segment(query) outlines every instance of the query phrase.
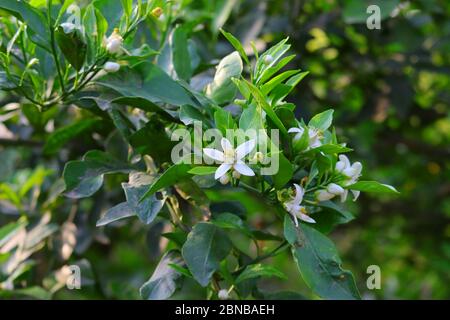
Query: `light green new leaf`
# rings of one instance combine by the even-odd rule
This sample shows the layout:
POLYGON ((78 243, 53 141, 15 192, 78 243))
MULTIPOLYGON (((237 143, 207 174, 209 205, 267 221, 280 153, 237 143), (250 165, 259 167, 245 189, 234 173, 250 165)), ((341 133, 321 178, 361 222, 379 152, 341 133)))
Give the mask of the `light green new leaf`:
POLYGON ((232 34, 227 32, 222 29, 220 29, 220 31, 223 35, 230 43, 234 48, 236 50, 237 50, 244 61, 248 64, 249 64, 249 60, 247 55, 242 45, 239 40, 232 35, 232 34))
POLYGON ((207 166, 197 166, 199 167, 195 167, 188 171, 188 173, 195 175, 207 175, 214 174, 217 169, 217 167, 207 166))
POLYGON ((229 129, 234 129, 235 127, 235 123, 231 113, 221 108, 217 108, 217 109, 214 114, 214 120, 216 128, 220 130, 223 136, 226 136, 226 131, 229 129))
POLYGON ((392 186, 386 184, 382 184, 378 182, 374 181, 359 181, 354 184, 350 185, 346 187, 347 189, 363 191, 363 192, 380 193, 395 194, 399 194, 399 192, 392 186))
POLYGON ((325 111, 314 116, 310 121, 308 125, 309 126, 325 131, 327 129, 331 126, 333 118, 333 114, 334 110, 330 109, 325 111))
POLYGON ((262 94, 260 90, 252 84, 244 79, 245 80, 236 80, 238 81, 246 86, 253 96, 258 104, 266 113, 269 117, 282 133, 282 134, 287 135, 287 131, 282 122, 278 117, 272 108, 267 102, 265 98, 262 94))
POLYGON ((194 277, 203 287, 207 286, 214 272, 219 269, 221 261, 227 256, 231 249, 232 245, 225 232, 216 226, 210 223, 201 222, 195 225, 189 235, 182 249, 182 254, 190 271, 194 277))
POLYGON ((332 241, 315 229, 301 222, 296 228, 290 217, 286 214, 284 225, 284 232, 286 240, 292 245, 292 253, 295 261, 305 282, 316 294, 325 299, 361 299, 353 277, 350 271, 344 270, 340 267, 342 262, 332 241))

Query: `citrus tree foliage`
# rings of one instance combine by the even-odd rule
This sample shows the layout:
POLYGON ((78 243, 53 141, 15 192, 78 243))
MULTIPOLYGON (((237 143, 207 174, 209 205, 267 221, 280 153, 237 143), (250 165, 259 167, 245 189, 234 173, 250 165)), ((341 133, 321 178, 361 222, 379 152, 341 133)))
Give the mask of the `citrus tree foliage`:
MULTIPOLYGON (((212 19, 206 12, 196 15, 198 8, 155 1, 116 1, 96 0, 79 7, 72 2, 4 0, 0 4, 2 29, 0 86, 9 95, 20 97, 20 104, 11 104, 7 116, 22 117, 33 129, 34 139, 29 142, 31 149, 38 148, 45 158, 63 154, 51 163, 53 170, 40 168, 17 177, 17 184, 0 183, 1 198, 7 202, 9 213, 20 218, 0 228, 1 293, 5 296, 29 296, 48 298, 64 286, 69 266, 75 264, 82 267, 82 287, 99 282, 102 277, 100 268, 84 259, 77 262, 70 258, 75 253, 81 257, 93 240, 103 245, 116 241, 114 237, 106 238, 104 233, 136 223, 150 226, 145 243, 159 260, 146 279, 139 279, 139 295, 145 299, 167 299, 184 287, 185 282, 198 284, 208 299, 302 297, 299 293, 266 292, 258 284, 267 277, 289 282, 289 277, 272 263, 280 255, 288 251, 304 282, 316 296, 326 299, 360 299, 352 272, 343 268, 337 249, 328 235, 336 226, 350 222, 354 217, 345 207, 345 201, 356 200, 361 193, 397 194, 395 187, 363 178, 363 164, 351 156, 352 142, 343 143, 333 127, 333 106, 324 106, 323 111, 307 118, 296 117, 297 105, 288 101, 290 94, 309 73, 291 66, 294 57, 288 37, 263 50, 246 50, 239 40, 221 28, 231 12, 232 1, 206 6, 216 14, 212 19), (172 153, 178 142, 172 136, 182 128, 193 138, 198 122, 201 129, 216 129, 223 136, 214 143, 203 137, 188 156, 175 161, 172 153), (35 267, 31 258, 34 251, 54 249, 58 252, 58 263, 46 265, 53 271, 36 286, 22 286, 20 281, 35 267), (202 52, 198 43, 206 36, 196 31, 204 24, 208 25, 209 37, 223 36, 235 50, 215 61, 202 52), (261 132, 257 137, 241 136, 246 129, 261 132), (49 176, 62 177, 50 186, 43 184, 49 176), (226 136, 229 131, 238 132, 235 140, 226 136), (278 167, 272 171, 267 167, 276 160, 278 167), (75 149, 70 146, 75 141, 83 142, 75 149), (199 157, 217 162, 194 161, 199 157), (268 147, 262 151, 256 148, 262 144, 268 147)), ((131 232, 125 241, 132 246, 136 240, 131 232)))

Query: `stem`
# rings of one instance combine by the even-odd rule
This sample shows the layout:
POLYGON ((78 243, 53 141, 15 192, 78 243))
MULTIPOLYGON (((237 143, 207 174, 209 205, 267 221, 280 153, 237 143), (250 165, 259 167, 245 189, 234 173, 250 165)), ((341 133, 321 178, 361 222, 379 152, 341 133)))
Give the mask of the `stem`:
POLYGON ((61 88, 64 94, 66 92, 60 66, 59 60, 56 49, 55 43, 54 26, 52 25, 51 18, 51 14, 52 0, 47 0, 48 12, 47 11, 48 22, 51 40, 51 47, 52 53, 55 63, 61 88))

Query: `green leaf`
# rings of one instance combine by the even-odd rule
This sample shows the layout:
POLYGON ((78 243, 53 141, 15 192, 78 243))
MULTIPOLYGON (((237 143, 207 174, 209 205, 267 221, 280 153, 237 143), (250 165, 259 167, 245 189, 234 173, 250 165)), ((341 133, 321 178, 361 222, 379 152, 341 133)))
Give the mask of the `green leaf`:
POLYGON ((279 161, 279 167, 278 171, 274 176, 273 174, 273 179, 274 185, 276 189, 281 189, 284 185, 290 181, 292 177, 294 172, 293 167, 290 161, 280 152, 281 153, 278 153, 271 158, 278 157, 279 161))
POLYGON ((228 254, 232 247, 231 243, 226 234, 226 233, 216 226, 210 223, 201 222, 195 225, 189 235, 182 249, 182 254, 190 271, 194 277, 203 287, 207 286, 214 272, 219 269, 221 260, 223 260, 228 254))
POLYGON ((216 128, 220 130, 223 136, 226 136, 226 131, 229 129, 234 129, 235 125, 235 123, 231 113, 221 108, 219 108, 215 111, 214 116, 214 120, 216 127, 216 128))
POLYGON ((294 75, 299 73, 302 70, 288 70, 278 75, 263 85, 262 85, 260 89, 263 94, 267 95, 280 84, 284 82, 285 80, 294 75))
POLYGON ((257 108, 257 106, 253 104, 244 109, 244 110, 241 115, 239 121, 239 128, 245 131, 251 129, 255 130, 264 129, 264 124, 261 112, 261 108, 257 108))
POLYGON ((21 228, 25 226, 26 224, 23 220, 19 220, 19 221, 10 223, 0 227, 0 247, 2 247, 15 233, 17 231, 21 228))
POLYGON ((286 214, 284 225, 284 232, 286 240, 292 245, 292 253, 295 261, 305 282, 316 294, 325 299, 360 299, 359 294, 353 276, 350 271, 344 270, 340 267, 342 262, 332 241, 315 229, 301 222, 298 227, 295 227, 290 217, 286 214))
POLYGON ((144 283, 140 289, 140 294, 142 298, 149 300, 163 300, 169 298, 176 290, 177 286, 176 282, 182 274, 169 265, 183 266, 183 260, 179 252, 174 250, 168 252, 163 256, 150 279, 145 283, 144 283))
POLYGON ((378 182, 374 181, 359 181, 354 184, 345 187, 348 189, 363 191, 363 192, 380 193, 395 194, 399 194, 399 192, 392 186, 386 184, 382 184, 378 182))
POLYGON ((162 70, 157 66, 149 62, 143 62, 131 67, 122 67, 117 73, 110 73, 96 81, 96 83, 114 90, 124 97, 131 98, 140 98, 155 103, 166 103, 177 106, 182 105, 198 105, 195 99, 177 82, 171 78, 162 70))
POLYGON ((232 34, 227 32, 222 29, 220 29, 220 31, 223 35, 230 43, 234 48, 237 52, 238 51, 242 59, 248 64, 250 64, 248 57, 242 45, 239 40, 232 35, 232 34))
POLYGON ((246 267, 243 272, 239 274, 235 281, 236 284, 246 280, 261 277, 277 277, 283 279, 287 279, 287 278, 283 273, 273 266, 260 264, 254 264, 246 267))
POLYGON ((164 124, 155 117, 150 119, 141 129, 130 135, 128 139, 130 144, 138 153, 150 155, 153 159, 159 163, 168 162, 171 158, 171 151, 176 142, 171 141, 166 132, 164 124), (157 143, 148 143, 151 141, 157 141, 157 143))
POLYGON ((250 92, 257 102, 260 107, 266 112, 269 117, 280 130, 284 135, 287 135, 287 131, 283 124, 276 114, 272 108, 267 102, 262 94, 259 89, 249 82, 245 80, 239 80, 242 81, 240 82, 245 84, 250 92))
POLYGON ((191 60, 189 51, 188 46, 188 38, 185 29, 181 27, 177 27, 173 32, 171 40, 173 64, 176 72, 179 78, 184 80, 189 81, 192 74, 191 65, 191 60))
POLYGON ((314 153, 321 152, 325 154, 336 154, 348 152, 353 151, 353 149, 341 145, 335 144, 324 144, 320 146, 309 150, 308 149, 307 153, 314 153))
POLYGON ((189 172, 191 170, 191 166, 186 164, 175 164, 170 167, 157 178, 144 195, 141 199, 141 201, 150 196, 161 189, 167 187, 172 186, 178 182, 191 176, 189 172))
POLYGON ((257 84, 262 83, 261 79, 267 79, 269 78, 267 74, 269 73, 273 75, 273 68, 277 66, 278 62, 287 51, 289 50, 290 46, 285 44, 289 38, 286 38, 281 41, 269 49, 265 52, 259 57, 256 63, 254 75, 255 80, 257 84), (272 60, 269 64, 264 63, 267 56, 271 56, 272 60))
POLYGON ((334 110, 330 109, 325 111, 314 116, 310 121, 308 125, 309 126, 325 131, 327 129, 331 126, 333 118, 333 114, 334 110))
POLYGON ((317 222, 312 226, 321 232, 326 234, 333 230, 333 228, 337 225, 348 223, 354 219, 354 217, 351 213, 332 201, 325 201, 317 203, 317 206, 323 209, 314 215, 314 220, 317 222))
POLYGON ((102 218, 97 221, 96 225, 97 227, 104 226, 110 223, 126 218, 133 216, 137 215, 136 214, 131 208, 126 201, 113 207, 106 212, 102 218))
POLYGON ((190 125, 194 123, 194 121, 198 121, 202 123, 202 124, 206 124, 208 123, 208 119, 196 108, 190 105, 184 105, 180 107, 180 111, 179 116, 180 120, 186 125, 190 125))
POLYGON ((103 183, 103 174, 120 173, 129 173, 132 169, 129 165, 113 158, 108 154, 104 152, 95 150, 87 152, 82 160, 71 161, 66 164, 64 169, 63 176, 66 187, 66 191, 65 196, 76 199, 90 196, 100 189, 103 183))
POLYGON ((223 229, 232 229, 240 231, 246 235, 251 238, 254 238, 254 236, 250 230, 247 224, 238 216, 234 214, 225 212, 214 216, 213 220, 210 222, 217 226, 223 229))
POLYGON ((188 171, 189 174, 196 175, 207 175, 214 174, 217 169, 217 167, 207 166, 197 166, 199 167, 195 167, 188 171))
POLYGON ((150 224, 156 217, 162 208, 164 204, 166 199, 163 195, 160 200, 155 194, 145 197, 145 199, 141 201, 140 200, 148 189, 148 185, 138 185, 131 183, 123 183, 122 188, 124 189, 128 205, 133 212, 139 217, 142 222, 146 224, 150 224))
POLYGON ((103 121, 99 119, 91 118, 89 119, 83 119, 75 122, 67 126, 58 129, 51 133, 48 137, 44 146, 44 153, 48 155, 52 154, 57 152, 71 140, 72 140, 84 133, 98 127, 98 125, 103 121))
POLYGON ((70 63, 75 70, 79 71, 82 67, 86 58, 87 50, 87 45, 82 38, 80 31, 76 29, 70 33, 65 33, 62 27, 60 25, 55 32, 55 37, 58 45, 67 61, 70 63))
POLYGON ((237 78, 241 75, 243 68, 242 61, 237 51, 236 50, 222 59, 217 67, 213 82, 207 85, 205 95, 219 105, 227 103, 234 99, 237 89, 235 85, 232 80, 232 78, 237 78))
POLYGON ((2 0, 0 3, 0 8, 9 11, 16 17, 23 22, 28 26, 28 31, 31 35, 31 40, 47 50, 49 50, 49 42, 50 36, 49 29, 46 17, 37 9, 33 7, 25 1, 9 0, 2 0))

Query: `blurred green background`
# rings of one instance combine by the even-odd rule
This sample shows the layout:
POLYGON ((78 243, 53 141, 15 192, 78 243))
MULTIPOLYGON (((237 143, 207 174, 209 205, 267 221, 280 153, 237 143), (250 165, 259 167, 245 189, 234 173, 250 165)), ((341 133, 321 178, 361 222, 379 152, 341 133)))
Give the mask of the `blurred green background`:
MULTIPOLYGON (((176 1, 176 23, 188 23, 198 26, 192 36, 202 61, 212 62, 233 49, 218 32, 219 26, 238 37, 251 52, 250 40, 261 50, 289 35, 292 52, 298 55, 287 68, 300 68, 311 71, 288 100, 296 104, 298 116, 307 118, 330 107, 335 109, 335 124, 338 134, 356 151, 350 155, 351 161, 360 160, 364 166, 363 175, 365 180, 378 180, 395 186, 402 194, 397 197, 376 197, 363 194, 357 202, 347 204, 357 218, 347 225, 338 227, 332 234, 340 252, 345 268, 352 270, 363 297, 369 299, 450 299, 450 108, 450 2, 434 0, 400 1, 331 0, 241 1, 176 1), (366 26, 367 8, 370 3, 379 4, 381 12, 381 30, 371 30, 366 26), (366 268, 377 264, 381 270, 381 290, 368 290, 366 268)), ((138 288, 151 274, 165 244, 158 236, 165 229, 161 221, 147 227, 136 220, 126 220, 116 228, 96 228, 95 223, 100 213, 123 198, 121 191, 114 187, 123 177, 108 177, 106 186, 93 197, 76 203, 63 197, 51 199, 61 186, 59 180, 65 161, 78 157, 97 144, 91 136, 82 137, 68 149, 52 155, 43 155, 41 144, 28 139, 32 136, 45 140, 45 131, 33 133, 17 105, 18 97, 0 91, 0 226, 16 219, 22 210, 39 218, 48 213, 53 224, 44 224, 32 255, 34 261, 14 282, 20 287, 34 289, 22 292, 25 296, 49 297, 46 293, 36 289, 37 285, 52 289, 59 275, 53 271, 64 264, 64 250, 59 245, 61 239, 74 238, 74 251, 67 264, 84 261, 86 281, 82 290, 57 290, 53 298, 100 298, 139 299, 138 288), (51 241, 44 235, 57 225, 60 231, 51 241), (23 195, 14 201, 10 199, 8 187, 23 195), (11 142, 11 136, 18 138, 21 142, 11 142), (31 187, 24 188, 31 179, 31 187)), ((287 252, 272 261, 294 281, 267 280, 261 286, 266 289, 287 289, 309 294, 287 252)), ((173 298, 204 298, 198 285, 187 281, 187 286, 173 298)), ((65 113, 56 117, 54 126, 72 121, 65 113)), ((112 151, 116 145, 113 135, 104 144, 112 151)))

